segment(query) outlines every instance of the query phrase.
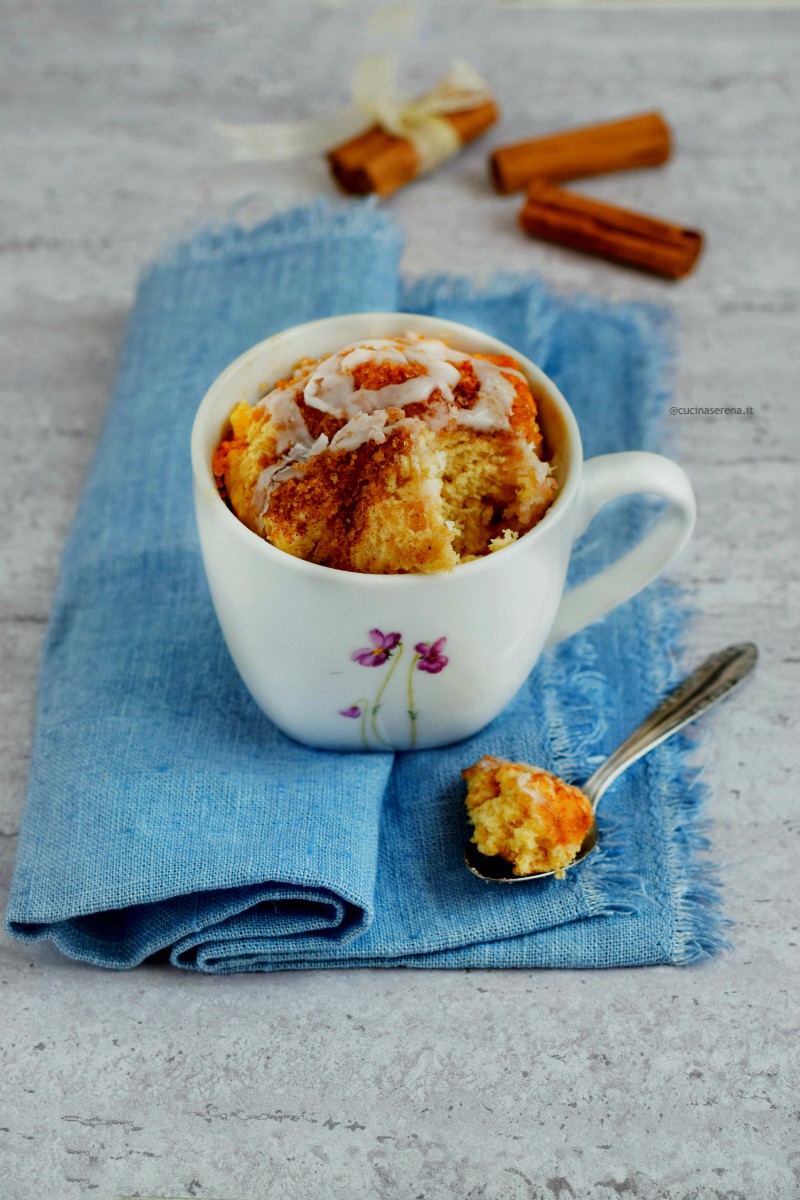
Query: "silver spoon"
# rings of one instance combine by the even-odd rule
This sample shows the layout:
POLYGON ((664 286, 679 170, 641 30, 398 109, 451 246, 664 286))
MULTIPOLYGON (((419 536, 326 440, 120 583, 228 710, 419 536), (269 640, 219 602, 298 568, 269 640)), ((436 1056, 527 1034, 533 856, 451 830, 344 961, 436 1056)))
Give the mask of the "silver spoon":
MULTIPOLYGON (((594 815, 601 798, 610 785, 629 767, 655 747, 669 738, 727 696, 747 678, 756 666, 759 653, 754 643, 741 643, 727 648, 709 657, 693 673, 674 689, 597 770, 583 786, 582 790, 591 803, 594 815)), ((511 863, 502 857, 483 855, 471 841, 465 847, 466 866, 478 877, 489 882, 517 883, 548 878, 554 871, 514 876, 511 863)), ((575 859, 563 869, 568 870, 586 858, 597 845, 598 837, 597 822, 594 818, 575 859)))

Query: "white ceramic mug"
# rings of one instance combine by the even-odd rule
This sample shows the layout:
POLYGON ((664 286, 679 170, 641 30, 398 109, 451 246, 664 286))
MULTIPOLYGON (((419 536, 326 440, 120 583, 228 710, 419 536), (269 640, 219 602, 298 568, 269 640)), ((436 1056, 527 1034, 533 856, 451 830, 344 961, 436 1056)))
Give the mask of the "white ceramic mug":
POLYGON ((208 581, 221 628, 234 661, 253 698, 278 727, 293 738, 316 747, 342 750, 431 748, 468 737, 493 719, 518 691, 546 645, 568 637, 639 591, 662 571, 687 543, 695 521, 695 500, 687 475, 672 461, 651 453, 631 452, 601 456, 584 463, 578 425, 565 399, 541 370, 510 347, 481 332, 444 320, 401 313, 365 313, 327 318, 281 332, 248 350, 217 378, 202 401, 194 423, 191 446, 197 522, 208 581), (253 404, 267 386, 286 376, 301 357, 324 357, 350 342, 413 332, 439 338, 466 351, 514 356, 534 386, 540 405, 540 421, 560 488, 541 523, 504 549, 441 574, 373 575, 336 570, 295 558, 258 537, 236 518, 218 494, 210 462, 233 408, 240 400, 253 404), (606 501, 630 493, 651 493, 668 502, 655 528, 633 549, 587 581, 563 594, 571 547, 606 501))

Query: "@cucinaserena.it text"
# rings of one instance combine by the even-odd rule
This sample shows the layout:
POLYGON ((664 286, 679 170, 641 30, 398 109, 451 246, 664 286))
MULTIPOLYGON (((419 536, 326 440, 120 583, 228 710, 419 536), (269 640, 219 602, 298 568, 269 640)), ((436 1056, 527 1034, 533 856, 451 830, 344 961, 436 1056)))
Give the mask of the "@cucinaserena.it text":
POLYGON ((714 416, 739 416, 750 417, 754 416, 754 410, 752 406, 738 407, 705 407, 701 406, 683 407, 672 405, 669 410, 671 415, 714 416))

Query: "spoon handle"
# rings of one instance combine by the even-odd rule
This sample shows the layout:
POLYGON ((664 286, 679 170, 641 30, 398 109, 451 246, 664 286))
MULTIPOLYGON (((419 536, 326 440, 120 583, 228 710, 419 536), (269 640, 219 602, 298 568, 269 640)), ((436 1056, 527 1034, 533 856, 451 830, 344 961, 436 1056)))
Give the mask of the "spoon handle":
POLYGON ((670 693, 664 700, 596 771, 582 788, 595 809, 603 793, 621 773, 655 747, 670 737, 728 695, 746 679, 756 666, 758 655, 757 647, 752 643, 741 643, 727 648, 709 657, 689 676, 670 693))

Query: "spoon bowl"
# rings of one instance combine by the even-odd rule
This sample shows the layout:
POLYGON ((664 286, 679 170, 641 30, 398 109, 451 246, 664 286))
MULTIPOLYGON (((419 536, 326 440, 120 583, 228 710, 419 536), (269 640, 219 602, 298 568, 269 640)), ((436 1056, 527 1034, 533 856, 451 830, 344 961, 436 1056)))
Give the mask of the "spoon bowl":
POLYGON ((598 831, 597 822, 595 818, 586 834, 576 857, 566 866, 557 871, 538 872, 526 875, 515 875, 512 871, 512 863, 497 855, 489 856, 482 854, 473 842, 467 842, 465 848, 465 862, 470 871, 483 880, 489 882, 517 883, 544 879, 554 876, 559 876, 579 863, 595 849, 598 841, 598 831))
POLYGON ((757 665, 758 651, 754 643, 742 643, 730 646, 706 659, 699 667, 670 693, 599 768, 583 786, 582 790, 591 803, 594 818, 575 858, 560 870, 521 875, 514 874, 511 862, 499 856, 486 856, 479 851, 473 842, 468 841, 465 848, 465 864, 472 873, 486 882, 513 883, 539 881, 552 876, 560 877, 585 859, 598 845, 596 810, 602 795, 625 770, 658 745, 698 718, 705 711, 725 698, 745 681, 757 665))

